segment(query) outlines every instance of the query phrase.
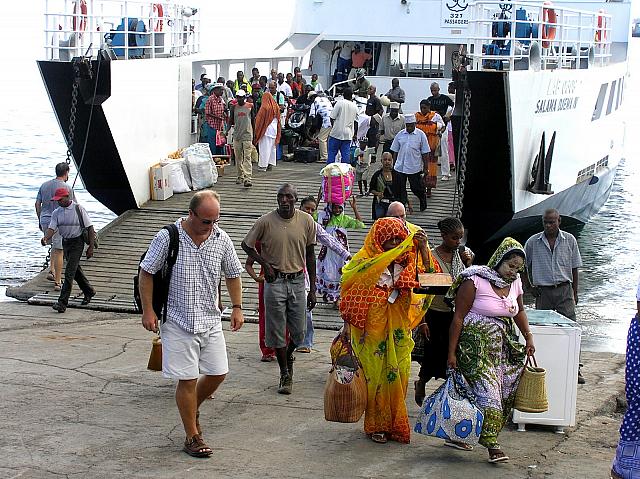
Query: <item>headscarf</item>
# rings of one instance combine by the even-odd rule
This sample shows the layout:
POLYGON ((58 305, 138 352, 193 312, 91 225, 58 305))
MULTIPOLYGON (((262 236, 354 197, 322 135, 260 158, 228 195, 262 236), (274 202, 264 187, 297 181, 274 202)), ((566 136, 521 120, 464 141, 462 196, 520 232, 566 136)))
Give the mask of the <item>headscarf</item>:
POLYGON ((495 269, 501 263, 504 258, 514 251, 519 251, 524 257, 525 253, 521 244, 513 238, 507 237, 501 243, 491 257, 486 266, 472 266, 466 269, 459 274, 446 294, 446 298, 452 303, 459 288, 464 281, 475 275, 479 276, 491 282, 497 288, 503 288, 510 285, 513 281, 502 277, 495 269))
POLYGON ((369 308, 382 307, 387 303, 391 290, 377 286, 380 277, 386 268, 393 263, 401 264, 404 268, 394 286, 403 294, 409 294, 407 315, 411 328, 418 324, 428 307, 433 296, 413 293, 413 289, 419 285, 416 276, 416 265, 419 271, 434 271, 433 259, 429 256, 430 264, 425 267, 422 263, 421 255, 417 254, 414 242, 414 233, 409 233, 403 222, 397 218, 384 217, 379 219, 374 223, 366 237, 363 246, 348 264, 344 265, 341 285, 342 297, 340 308, 342 319, 363 330, 367 320, 369 308), (383 243, 392 238, 401 238, 403 242, 389 251, 383 251, 383 243))
MULTIPOLYGON (((322 225, 325 229, 327 227, 329 222, 331 218, 339 215, 334 215, 333 211, 333 207, 334 203, 327 203, 324 209, 324 213, 322 220, 322 225)), ((344 214, 344 205, 343 204, 335 203, 338 205, 342 207, 343 208, 343 212, 340 214, 344 214)))
MULTIPOLYGON (((264 135, 268 127, 274 119, 279 120, 280 118, 280 108, 270 92, 265 92, 262 97, 261 105, 256 116, 255 123, 255 134, 254 139, 255 145, 264 135)), ((276 145, 279 143, 281 135, 281 128, 280 121, 277 121, 277 135, 275 141, 276 145)))

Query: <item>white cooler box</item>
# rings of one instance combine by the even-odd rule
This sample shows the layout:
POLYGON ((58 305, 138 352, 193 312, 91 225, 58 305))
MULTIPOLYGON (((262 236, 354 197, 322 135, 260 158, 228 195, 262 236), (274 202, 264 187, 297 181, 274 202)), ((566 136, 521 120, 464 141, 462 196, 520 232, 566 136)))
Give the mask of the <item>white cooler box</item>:
POLYGON ((171 165, 165 165, 157 164, 150 167, 150 176, 151 198, 153 200, 165 200, 173 196, 173 188, 170 182, 171 165))
POLYGON ((525 413, 514 409, 513 422, 518 425, 518 431, 525 431, 525 424, 535 424, 556 426, 556 432, 563 433, 563 428, 575 425, 577 391, 577 375, 578 371, 581 337, 581 327, 576 323, 552 310, 526 310, 536 349, 535 357, 539 366, 546 369, 546 385, 549 407, 548 411, 544 413, 525 413))

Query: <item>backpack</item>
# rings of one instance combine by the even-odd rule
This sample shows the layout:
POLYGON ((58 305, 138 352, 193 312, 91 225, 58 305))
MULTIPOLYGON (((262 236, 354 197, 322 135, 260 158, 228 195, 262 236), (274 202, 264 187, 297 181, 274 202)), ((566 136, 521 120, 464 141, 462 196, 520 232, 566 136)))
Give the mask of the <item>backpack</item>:
MULTIPOLYGON (((153 275, 153 295, 152 302, 154 311, 161 325, 166 320, 169 285, 173 267, 177 259, 179 247, 179 235, 177 226, 173 223, 162 227, 169 232, 170 242, 167 257, 163 266, 160 270, 153 275)), ((133 294, 137 312, 142 314, 142 301, 139 288, 139 284, 140 266, 138 266, 138 272, 133 279, 133 294)), ((141 254, 140 263, 143 261, 148 251, 148 250, 141 254)))

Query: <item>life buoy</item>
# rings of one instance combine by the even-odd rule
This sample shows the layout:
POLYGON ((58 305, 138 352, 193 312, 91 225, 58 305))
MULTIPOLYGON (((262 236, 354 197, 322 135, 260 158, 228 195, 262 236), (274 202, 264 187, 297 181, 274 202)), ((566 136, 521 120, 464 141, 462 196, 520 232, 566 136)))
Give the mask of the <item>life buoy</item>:
POLYGON ((546 1, 543 3, 543 7, 542 44, 543 48, 549 48, 551 45, 551 41, 555 39, 556 35, 556 30, 557 16, 555 11, 552 7, 553 5, 550 1, 546 1))
POLYGON ((86 0, 81 0, 78 2, 74 2, 72 23, 72 27, 74 32, 81 32, 85 31, 86 27, 87 15, 87 5, 86 0), (78 4, 79 2, 80 8, 80 15, 78 15, 78 4))
POLYGON ((602 9, 598 10, 597 28, 595 34, 595 42, 600 43, 606 40, 606 31, 605 29, 606 21, 604 16, 606 12, 602 9))
POLYGON ((154 18, 157 18, 155 25, 153 29, 154 32, 162 32, 163 28, 163 8, 162 4, 158 3, 152 5, 153 14, 152 14, 154 18))

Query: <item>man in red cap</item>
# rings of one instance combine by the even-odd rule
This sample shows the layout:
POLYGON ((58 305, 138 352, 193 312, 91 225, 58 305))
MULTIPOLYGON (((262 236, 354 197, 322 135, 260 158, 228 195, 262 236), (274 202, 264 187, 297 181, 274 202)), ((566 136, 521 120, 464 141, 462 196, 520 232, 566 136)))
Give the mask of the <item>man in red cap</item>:
MULTIPOLYGON (((51 201, 58 201, 58 207, 53 211, 49 225, 41 242, 43 246, 51 239, 56 231, 62 238, 64 256, 67 261, 63 286, 57 303, 53 304, 52 308, 60 313, 65 313, 72 288, 74 278, 85 295, 81 304, 86 305, 96 293, 85 275, 79 263, 84 249, 84 242, 82 236, 81 217, 83 226, 89 229, 89 238, 93 238, 95 234, 94 229, 85 209, 80 205, 71 200, 67 188, 57 188, 51 201)), ((87 247, 86 258, 92 258, 94 249, 93 241, 87 247)))

